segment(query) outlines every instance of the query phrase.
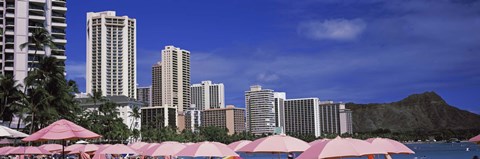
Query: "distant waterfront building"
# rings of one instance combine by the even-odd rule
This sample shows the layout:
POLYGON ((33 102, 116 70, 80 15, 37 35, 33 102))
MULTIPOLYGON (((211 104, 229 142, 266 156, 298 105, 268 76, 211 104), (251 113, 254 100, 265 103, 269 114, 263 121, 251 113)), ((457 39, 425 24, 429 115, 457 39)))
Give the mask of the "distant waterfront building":
POLYGON ((142 127, 149 129, 156 128, 161 128, 169 126, 176 126, 177 122, 177 111, 175 107, 163 106, 154 106, 150 107, 144 107, 141 109, 142 117, 142 127))
POLYGON ((322 102, 319 104, 320 108, 320 120, 321 126, 320 128, 322 133, 339 134, 347 133, 351 134, 353 133, 352 124, 351 111, 345 108, 345 104, 343 103, 335 103, 331 101, 326 101, 328 102, 322 102))
POLYGON ((152 105, 150 106, 162 106, 162 71, 161 62, 158 62, 152 66, 152 85, 151 89, 152 99, 152 105))
POLYGON ((24 85, 24 80, 31 68, 35 68, 37 62, 41 56, 46 55, 55 57, 61 61, 60 65, 65 65, 65 60, 67 59, 65 46, 67 42, 66 37, 66 30, 67 26, 66 19, 67 6, 66 5, 66 0, 0 0, 0 16, 2 32, 0 42, 0 74, 13 76, 16 81, 18 81, 18 84, 24 85), (31 35, 37 28, 44 28, 51 34, 54 47, 56 48, 44 47, 46 48, 36 48, 32 43, 23 49, 19 47, 22 44, 33 41, 31 35), (35 54, 35 50, 37 50, 36 55, 35 54))
POLYGON ((269 89, 262 89, 260 85, 250 86, 250 90, 245 92, 245 96, 246 116, 247 130, 252 133, 257 135, 266 134, 273 134, 276 126, 275 104, 274 101, 274 94, 273 90, 269 89))
POLYGON ((214 126, 228 129, 228 133, 229 135, 246 131, 245 122, 245 109, 237 108, 231 105, 230 105, 225 108, 221 108, 204 110, 201 113, 201 126, 207 127, 210 126, 214 126))
POLYGON ((129 16, 116 16, 116 11, 105 11, 103 12, 91 12, 87 13, 87 43, 87 60, 86 71, 87 69, 86 85, 87 93, 91 93, 95 90, 101 90, 104 96, 114 96, 123 95, 132 98, 136 98, 136 24, 136 20, 128 17, 129 16))
POLYGON ((315 135, 316 138, 321 135, 320 126, 321 126, 320 119, 320 113, 319 98, 300 98, 298 99, 289 99, 285 100, 284 105, 285 126, 285 130, 286 134, 308 134, 315 135))
POLYGON ((212 84, 212 82, 210 81, 202 81, 201 84, 194 84, 190 86, 191 98, 191 104, 195 104, 197 109, 202 110, 221 108, 224 108, 225 106, 224 87, 223 83, 216 84, 212 84))
POLYGON ((79 101, 79 107, 84 108, 88 111, 92 111, 96 110, 98 111, 100 105, 101 105, 108 101, 108 102, 112 102, 116 104, 118 112, 119 112, 118 117, 120 117, 125 125, 130 128, 131 127, 135 129, 140 130, 142 121, 140 118, 136 119, 130 116, 132 111, 134 107, 137 107, 142 108, 143 104, 144 103, 138 102, 134 99, 121 95, 123 96, 106 96, 105 99, 107 101, 98 101, 95 103, 92 101, 90 97, 84 97, 76 98, 77 101, 79 101))
POLYGON ((193 105, 192 107, 185 111, 185 130, 189 130, 193 132, 197 132, 199 127, 200 127, 202 122, 201 119, 202 118, 201 114, 201 110, 197 110, 193 105))
POLYGON ((145 104, 145 107, 147 107, 151 106, 152 95, 151 92, 151 86, 147 87, 137 87, 137 101, 141 102, 145 104))

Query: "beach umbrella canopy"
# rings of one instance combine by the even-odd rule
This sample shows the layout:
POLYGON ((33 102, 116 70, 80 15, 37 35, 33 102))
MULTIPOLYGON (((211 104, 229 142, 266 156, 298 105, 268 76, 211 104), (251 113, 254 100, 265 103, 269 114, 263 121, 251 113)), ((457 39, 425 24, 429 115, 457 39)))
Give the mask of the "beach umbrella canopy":
POLYGON ((149 143, 141 142, 138 142, 128 145, 129 147, 135 150, 137 150, 145 146, 145 145, 149 145, 149 143))
POLYGON ((160 145, 159 143, 149 143, 140 148, 136 150, 139 154, 143 154, 149 149, 153 147, 153 146, 160 145))
POLYGON ((178 142, 163 142, 163 143, 156 145, 155 145, 147 150, 148 151, 143 152, 143 155, 148 156, 175 156, 175 155, 186 147, 188 146, 178 142))
POLYGON ((22 146, 20 147, 18 147, 10 149, 7 153, 7 155, 32 155, 47 154, 51 154, 50 152, 42 148, 31 146, 24 147, 22 146))
POLYGON ((369 143, 365 141, 356 139, 346 139, 338 137, 337 138, 319 143, 312 146, 300 155, 297 159, 313 159, 332 158, 351 157, 355 157, 373 154, 386 154, 385 150, 378 150, 373 146, 369 143))
POLYGON ((31 141, 36 141, 57 140, 63 140, 84 139, 88 139, 97 138, 101 137, 101 136, 82 127, 75 124, 74 123, 64 119, 55 122, 23 139, 21 140, 26 142, 31 141))
POLYGON ((391 139, 385 138, 370 138, 366 140, 366 141, 376 146, 383 148, 387 153, 392 154, 413 154, 416 153, 403 144, 397 141, 391 139))
POLYGON ((79 157, 81 158, 79 159, 91 159, 90 155, 84 152, 81 152, 79 157))
POLYGON ((226 145, 221 143, 215 142, 200 142, 186 147, 175 155, 175 156, 196 157, 219 157, 236 156, 240 156, 232 150, 226 145))
POLYGON ((191 145, 196 144, 192 142, 186 142, 188 143, 183 143, 183 144, 188 146, 191 145))
POLYGON ((127 146, 122 144, 116 144, 107 147, 99 152, 97 149, 97 153, 102 154, 136 154, 134 155, 138 154, 138 152, 127 146))
POLYGON ((99 146, 93 144, 89 144, 83 145, 82 143, 82 145, 76 148, 69 152, 69 154, 81 154, 83 152, 93 152, 99 149, 99 146))
POLYGON ((9 151, 11 149, 15 147, 7 146, 5 147, 1 147, 0 150, 0 155, 7 155, 5 153, 9 151))
POLYGON ((322 142, 330 140, 331 139, 320 139, 313 141, 308 144, 311 146, 312 146, 319 143, 323 143, 322 142))
POLYGON ((239 140, 241 141, 237 141, 229 144, 228 147, 233 150, 236 151, 248 144, 252 142, 253 141, 245 140, 239 140))
POLYGON ((4 126, 0 126, 0 137, 4 137, 19 138, 27 137, 28 135, 24 133, 14 130, 4 126))
POLYGON ((298 152, 302 152, 309 148, 310 146, 308 143, 299 139, 285 135, 272 135, 274 136, 270 136, 258 139, 244 146, 238 150, 236 151, 245 152, 267 153, 283 153, 298 152))
POLYGON ((67 146, 64 151, 69 152, 79 148, 85 145, 81 144, 72 144, 74 145, 67 146))
POLYGON ((50 152, 54 151, 58 151, 62 150, 62 148, 63 146, 59 144, 46 144, 39 146, 39 147, 44 149, 50 152))
POLYGON ((469 138, 469 142, 473 142, 479 144, 480 144, 480 134, 476 136, 470 139, 469 138))
POLYGON ((6 139, 1 139, 0 141, 0 145, 7 145, 12 144, 12 141, 8 139, 4 138, 6 139))

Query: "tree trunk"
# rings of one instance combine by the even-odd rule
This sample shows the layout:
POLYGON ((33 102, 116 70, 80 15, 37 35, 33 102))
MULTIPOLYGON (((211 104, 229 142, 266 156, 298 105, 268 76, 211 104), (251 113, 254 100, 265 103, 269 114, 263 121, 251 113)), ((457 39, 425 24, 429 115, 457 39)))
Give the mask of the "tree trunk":
POLYGON ((32 134, 33 133, 34 121, 35 112, 33 110, 32 112, 31 123, 30 127, 31 125, 29 134, 32 134))

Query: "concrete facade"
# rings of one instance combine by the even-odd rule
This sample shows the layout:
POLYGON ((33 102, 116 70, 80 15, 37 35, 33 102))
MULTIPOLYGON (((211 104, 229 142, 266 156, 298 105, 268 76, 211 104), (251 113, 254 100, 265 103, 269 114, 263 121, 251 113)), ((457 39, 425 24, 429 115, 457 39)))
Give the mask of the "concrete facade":
POLYGON ((87 93, 91 93, 95 90, 101 90, 104 96, 112 96, 123 95, 132 98, 136 98, 136 27, 136 20, 128 17, 129 16, 116 16, 116 11, 105 11, 103 12, 91 12, 87 13, 87 41, 87 63, 86 68, 87 72, 86 85, 87 93))
POLYGON ((225 102, 224 87, 223 83, 215 84, 214 84, 210 81, 203 81, 199 84, 194 84, 190 86, 191 98, 191 104, 194 104, 197 109, 200 110, 204 110, 220 108, 225 108, 225 102))
POLYGON ((246 116, 247 130, 252 133, 257 135, 266 134, 273 134, 276 126, 275 104, 274 101, 274 94, 273 90, 267 89, 262 89, 260 85, 250 86, 250 90, 245 92, 245 96, 246 116))
POLYGON ((145 104, 144 106, 146 107, 150 107, 152 105, 151 101, 152 103, 152 97, 151 86, 147 86, 149 87, 137 87, 137 101, 141 102, 145 104))
POLYGON ((246 131, 245 118, 245 109, 237 108, 233 106, 228 106, 225 108, 211 109, 207 110, 203 110, 201 113, 201 122, 202 120, 201 126, 205 126, 206 127, 210 126, 214 126, 222 128, 226 128, 228 130, 228 134, 231 135, 235 133, 240 133, 246 131))
POLYGON ((0 25, 3 31, 2 35, 0 35, 0 46, 1 50, 0 55, 0 74, 11 75, 22 85, 25 77, 30 69, 36 67, 33 61, 37 61, 42 55, 53 56, 63 61, 66 60, 65 46, 67 42, 66 37, 66 13, 67 11, 66 0, 2 0, 0 3, 0 12, 2 13, 0 25), (30 35, 37 28, 44 28, 49 32, 53 38, 52 41, 56 47, 53 49, 48 47, 42 48, 36 48, 32 44, 23 49, 19 46, 29 41, 30 35), (35 50, 37 51, 35 56, 35 50))

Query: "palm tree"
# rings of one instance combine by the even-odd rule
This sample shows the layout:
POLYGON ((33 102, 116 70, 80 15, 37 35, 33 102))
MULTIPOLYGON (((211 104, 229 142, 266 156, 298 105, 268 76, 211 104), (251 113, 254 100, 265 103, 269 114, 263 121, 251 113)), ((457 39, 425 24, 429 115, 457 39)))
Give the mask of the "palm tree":
POLYGON ((22 84, 17 84, 17 80, 15 80, 13 76, 8 75, 6 76, 0 75, 0 101, 2 101, 0 108, 0 117, 6 117, 4 114, 5 110, 10 107, 14 100, 15 100, 19 97, 21 92, 19 91, 22 86, 20 85, 22 84))
MULTIPOLYGON (((49 47, 53 49, 57 47, 55 45, 53 42, 53 38, 48 31, 44 28, 36 28, 32 33, 32 34, 29 39, 29 42, 24 43, 20 45, 20 48, 23 49, 27 47, 28 45, 33 44, 35 48, 35 50, 32 63, 33 62, 37 61, 37 51, 40 49, 44 50, 46 48, 44 47, 49 47)), ((29 70, 30 72, 33 68, 31 64, 29 62, 29 70)))
POLYGON ((100 90, 94 90, 93 89, 92 94, 88 94, 89 98, 90 96, 90 101, 91 99, 94 103, 94 108, 96 108, 97 104, 97 102, 101 101, 99 102, 105 101, 105 99, 102 95, 102 91, 100 90))
POLYGON ((133 130, 133 126, 141 116, 141 112, 139 107, 133 107, 132 111, 128 113, 130 113, 130 115, 128 116, 133 118, 133 121, 130 126, 130 130, 134 131, 133 130))

